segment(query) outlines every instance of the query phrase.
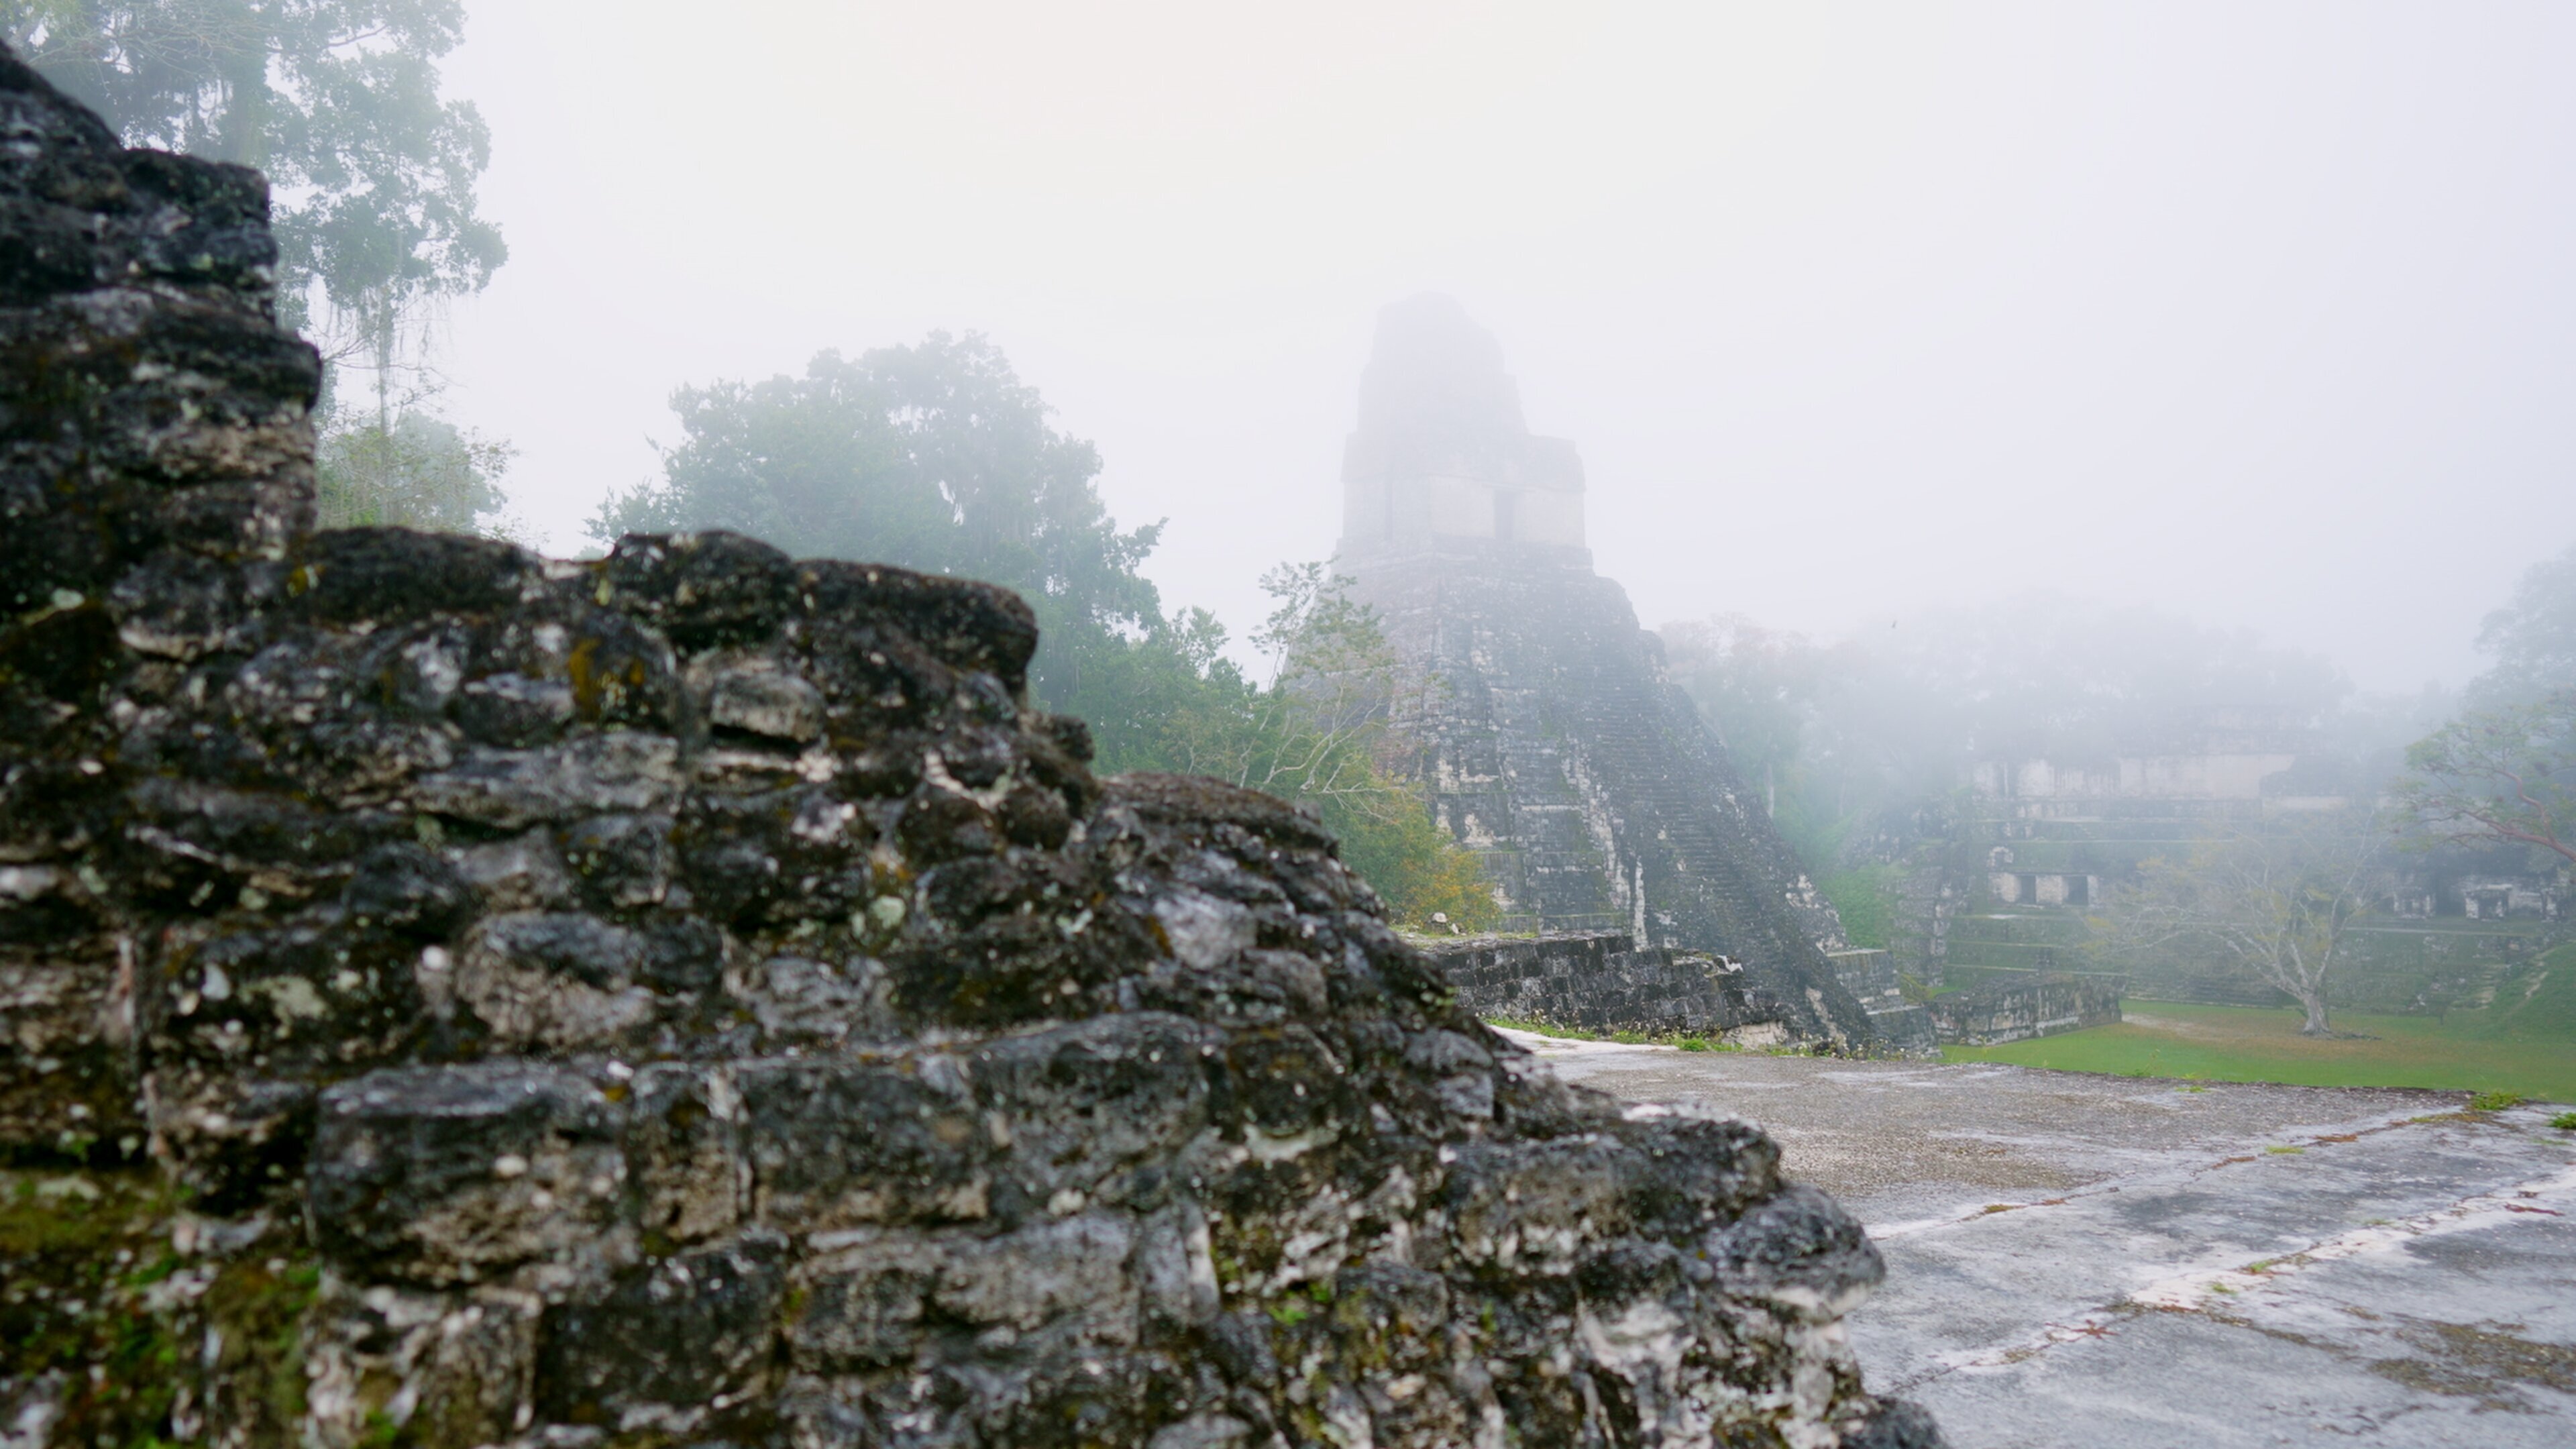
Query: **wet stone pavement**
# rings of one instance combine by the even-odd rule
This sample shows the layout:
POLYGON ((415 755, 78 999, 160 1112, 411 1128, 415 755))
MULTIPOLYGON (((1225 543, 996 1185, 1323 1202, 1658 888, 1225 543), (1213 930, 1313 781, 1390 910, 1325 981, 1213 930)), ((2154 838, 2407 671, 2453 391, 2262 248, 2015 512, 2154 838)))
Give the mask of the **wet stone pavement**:
POLYGON ((1871 1385, 1932 1408, 1957 1449, 2291 1445, 2576 1446, 2576 1135, 2546 1125, 2556 1107, 2469 1115, 2464 1093, 2179 1083, 1969 1064, 1865 1063, 1553 1041, 1514 1034, 1560 1074, 1638 1102, 1748 1117, 1778 1137, 1791 1175, 1831 1190, 1868 1225, 1888 1264, 1888 1283, 1847 1321, 1871 1385))

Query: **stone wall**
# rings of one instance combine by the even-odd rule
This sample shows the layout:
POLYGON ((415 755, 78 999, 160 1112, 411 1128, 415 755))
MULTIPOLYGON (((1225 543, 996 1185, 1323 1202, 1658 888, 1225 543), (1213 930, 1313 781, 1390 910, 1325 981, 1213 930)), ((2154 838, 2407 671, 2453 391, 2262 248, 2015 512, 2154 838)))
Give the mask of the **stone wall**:
MULTIPOLYGON (((2316 826, 2345 808, 2341 797, 2306 792, 2334 788, 2335 770, 2304 732, 2232 734, 2214 730, 2200 748, 2115 756, 2083 765, 2043 760, 1986 761, 1971 771, 1971 788, 1949 805, 1927 804, 1854 839, 1842 865, 1888 864, 1891 941, 1901 968, 1930 983, 1968 984, 2085 967, 2097 917, 2154 857, 2183 858, 2204 840, 2316 826)), ((2339 960, 2328 991, 2336 1009, 2429 1014, 2481 1007, 2567 932, 2560 916, 2569 889, 2563 872, 2538 871, 2514 848, 2478 848, 2456 841, 2429 855, 2383 861, 2370 888, 2374 907, 2339 960)), ((2235 964, 2177 956, 2128 965, 2130 991, 2141 998, 2276 1007, 2291 999, 2235 964)))
POLYGON ((96 120, 0 55, 0 589, 0 1299, 0 1419, 12 1445, 983 1445, 1934 1444, 1928 1420, 1865 1394, 1837 1320, 1883 1272, 1860 1227, 1820 1194, 1781 1181, 1774 1145, 1739 1122, 1628 1114, 1533 1067, 1461 1008, 1436 968, 1397 939, 1310 817, 1206 780, 1092 777, 1083 727, 1027 708, 1031 614, 1002 590, 857 563, 797 562, 731 534, 628 538, 591 563, 393 529, 311 532, 313 350, 272 325, 264 189, 252 172, 120 149, 96 120))
POLYGON ((1906 997, 1893 953, 1887 949, 1863 948, 1829 952, 1828 957, 1841 983, 1868 1014, 1874 1038, 1888 1050, 1928 1054, 1937 1046, 1932 1022, 1924 1007, 1906 997))
POLYGON ((1973 1046, 1988 1046, 2120 1022, 2124 983, 2120 978, 2047 973, 1996 981, 1935 995, 1928 1006, 1940 1043, 1973 1046))
POLYGON ((1711 956, 1660 949, 1638 950, 1627 932, 1579 932, 1524 938, 1476 937, 1433 943, 1424 948, 1457 989, 1461 1004, 1483 1017, 1534 1022, 1600 1032, 1631 1031, 1657 1035, 1695 1034, 1766 1045, 1784 1040, 1778 1009, 1711 956))
MULTIPOLYGON (((1739 1045, 1774 1047, 1794 1040, 1782 1023, 1788 1014, 1753 981, 1741 963, 1701 953, 1637 947, 1630 931, 1591 931, 1519 937, 1484 936, 1426 943, 1424 949, 1456 986, 1461 1003, 1484 1018, 1534 1022, 1601 1032, 1636 1032, 1659 1036, 1706 1035, 1739 1045)), ((1846 951, 1831 957, 1840 981, 1867 1009, 1879 1051, 1926 1054, 1934 1047, 1931 1020, 1922 1007, 1903 998, 1885 951, 1846 951)))

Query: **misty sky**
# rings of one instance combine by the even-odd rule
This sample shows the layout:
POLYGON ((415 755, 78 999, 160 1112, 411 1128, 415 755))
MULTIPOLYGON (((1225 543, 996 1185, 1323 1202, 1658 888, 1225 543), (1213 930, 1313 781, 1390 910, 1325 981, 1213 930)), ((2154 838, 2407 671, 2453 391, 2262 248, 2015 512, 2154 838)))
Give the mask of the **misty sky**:
POLYGON ((2576 539, 2576 5, 2536 4, 1708 5, 827 3, 823 0, 470 0, 469 41, 446 68, 495 133, 485 210, 506 228, 513 260, 450 320, 448 412, 521 447, 511 490, 555 550, 570 551, 602 493, 654 474, 675 384, 797 370, 822 346, 856 351, 941 329, 986 331, 1107 461, 1102 491, 1122 523, 1172 520, 1150 569, 1171 604, 1203 603, 1248 630, 1264 565, 1327 554, 1338 531, 1338 467, 1376 307, 1422 289, 1449 291, 1502 340, 1534 427, 1580 445, 1597 566, 1626 585, 1646 623, 1728 610, 1827 636, 2037 588, 2163 606, 2329 653, 2370 689, 2466 678, 2476 625, 2521 568, 2576 539))

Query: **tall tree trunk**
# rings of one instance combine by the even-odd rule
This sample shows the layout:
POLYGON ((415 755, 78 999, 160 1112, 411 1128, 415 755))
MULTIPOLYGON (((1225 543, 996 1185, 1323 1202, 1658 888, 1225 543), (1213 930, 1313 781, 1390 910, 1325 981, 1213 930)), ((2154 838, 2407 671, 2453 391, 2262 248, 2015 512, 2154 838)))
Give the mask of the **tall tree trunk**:
POLYGON ((268 134, 272 97, 267 80, 269 53, 264 35, 249 33, 229 37, 236 49, 219 64, 226 95, 211 141, 214 158, 252 167, 264 167, 268 159, 268 134))
POLYGON ((2296 993, 2306 1013, 2301 1034, 2308 1036, 2325 1036, 2330 1034, 2327 999, 2322 989, 2296 993))
POLYGON ((380 435, 389 434, 389 375, 392 362, 394 345, 392 330, 387 319, 375 317, 370 324, 372 349, 374 357, 374 380, 377 408, 377 428, 380 435))

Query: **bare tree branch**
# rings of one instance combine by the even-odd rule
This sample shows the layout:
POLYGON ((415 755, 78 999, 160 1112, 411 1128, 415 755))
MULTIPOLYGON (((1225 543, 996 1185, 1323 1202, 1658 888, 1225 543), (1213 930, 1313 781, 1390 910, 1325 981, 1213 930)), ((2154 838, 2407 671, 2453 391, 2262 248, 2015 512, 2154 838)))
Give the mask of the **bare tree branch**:
POLYGON ((2115 890, 2101 917, 2097 950, 2114 959, 2157 965, 2220 958, 2238 970, 2293 997, 2306 1011, 2305 1033, 2315 1035, 2329 1032, 2328 991, 2335 967, 2352 930, 2371 910, 2373 877, 2389 834, 2375 817, 2350 818, 2339 813, 2316 819, 2276 822, 2270 829, 2229 833, 2199 842, 2179 861, 2156 857, 2144 863, 2138 884, 2115 890))

